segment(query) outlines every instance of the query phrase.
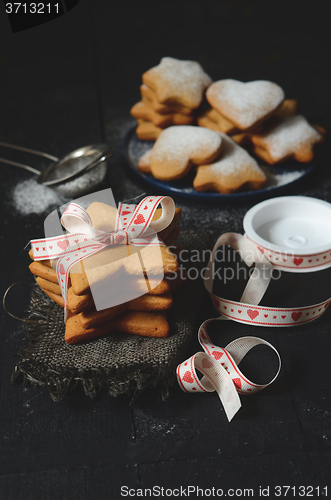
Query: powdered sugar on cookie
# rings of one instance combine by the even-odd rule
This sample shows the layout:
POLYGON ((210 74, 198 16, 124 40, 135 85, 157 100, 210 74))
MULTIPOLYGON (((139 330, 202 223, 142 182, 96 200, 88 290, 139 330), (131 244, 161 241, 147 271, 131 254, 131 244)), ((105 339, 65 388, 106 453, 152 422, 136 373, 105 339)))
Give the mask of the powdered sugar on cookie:
POLYGON ((198 171, 193 183, 195 188, 199 191, 215 190, 224 193, 230 193, 236 191, 244 185, 257 189, 263 186, 266 181, 266 176, 255 160, 248 153, 248 152, 236 144, 231 138, 222 133, 222 153, 219 159, 214 163, 198 167, 198 171))
POLYGON ((281 161, 293 155, 298 161, 311 161, 313 154, 313 145, 323 140, 323 136, 314 128, 310 125, 304 117, 299 115, 280 118, 274 121, 272 126, 267 129, 264 133, 253 135, 252 140, 253 144, 257 146, 265 149, 273 162, 281 161))
POLYGON ((199 63, 192 61, 183 61, 168 57, 163 57, 159 65, 152 68, 143 74, 143 82, 155 91, 157 98, 160 103, 169 103, 174 102, 193 109, 199 107, 206 89, 212 82, 211 78, 205 73, 199 63))
POLYGON ((272 82, 261 80, 245 83, 236 80, 228 79, 215 82, 207 89, 206 96, 211 106, 242 130, 250 128, 269 117, 280 105, 284 99, 284 92, 278 85, 272 82))
POLYGON ((222 141, 220 134, 211 130, 205 128, 192 126, 173 126, 162 131, 154 146, 150 156, 150 164, 153 175, 157 178, 165 180, 172 180, 182 177, 187 174, 193 164, 199 165, 208 163, 214 159, 220 154, 222 141))
POLYGON ((143 155, 140 159, 138 163, 138 168, 141 172, 145 173, 149 173, 151 172, 150 163, 150 158, 152 150, 153 149, 151 149, 146 152, 143 155))

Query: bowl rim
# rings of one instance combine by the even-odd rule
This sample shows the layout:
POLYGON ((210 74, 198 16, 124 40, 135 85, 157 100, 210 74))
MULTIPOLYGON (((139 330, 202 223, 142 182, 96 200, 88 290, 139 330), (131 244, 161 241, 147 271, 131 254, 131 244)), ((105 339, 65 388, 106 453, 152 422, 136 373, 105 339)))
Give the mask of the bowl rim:
POLYGON ((331 241, 327 244, 319 246, 306 248, 294 248, 292 249, 271 243, 257 234, 253 226, 253 219, 257 213, 269 206, 276 205, 276 206, 287 201, 290 202, 295 203, 299 200, 309 204, 321 205, 330 210, 330 216, 331 214, 331 203, 320 199, 308 196, 283 196, 265 200, 253 206, 252 208, 248 210, 243 219, 243 225, 246 236, 260 246, 272 251, 279 253, 304 256, 309 256, 326 252, 331 250, 331 241))

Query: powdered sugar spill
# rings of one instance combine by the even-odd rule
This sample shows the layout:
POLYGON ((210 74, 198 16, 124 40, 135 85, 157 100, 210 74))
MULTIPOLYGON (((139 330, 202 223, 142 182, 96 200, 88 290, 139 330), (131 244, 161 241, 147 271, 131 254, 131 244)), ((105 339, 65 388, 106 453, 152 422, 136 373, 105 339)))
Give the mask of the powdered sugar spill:
POLYGON ((266 173, 267 179, 267 183, 265 187, 265 189, 269 189, 280 186, 286 185, 302 177, 303 173, 302 171, 297 171, 278 173, 274 175, 270 173, 267 168, 263 168, 265 175, 266 173))
POLYGON ((10 196, 10 203, 16 211, 22 215, 37 214, 42 214, 50 211, 67 202, 69 200, 54 191, 54 190, 38 183, 35 179, 30 179, 19 182, 14 188, 10 196))

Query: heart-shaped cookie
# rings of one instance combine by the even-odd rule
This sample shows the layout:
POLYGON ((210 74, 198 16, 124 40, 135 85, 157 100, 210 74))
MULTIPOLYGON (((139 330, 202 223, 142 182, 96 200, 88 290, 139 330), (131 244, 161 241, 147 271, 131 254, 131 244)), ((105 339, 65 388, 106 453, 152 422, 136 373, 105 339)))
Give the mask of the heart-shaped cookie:
POLYGON ((241 130, 245 130, 255 126, 266 119, 280 106, 284 99, 284 92, 278 85, 270 81, 260 80, 245 83, 231 79, 216 81, 207 89, 206 96, 211 106, 233 123, 241 130))
POLYGON ((208 164, 219 156, 221 151, 222 141, 221 135, 214 131, 205 128, 192 126, 172 126, 162 131, 155 143, 150 156, 150 166, 152 174, 157 178, 161 180, 174 180, 184 177, 189 171, 193 164, 198 165, 208 164))
POLYGON ((259 189, 266 183, 266 176, 257 163, 248 153, 248 152, 239 146, 227 135, 222 134, 222 153, 217 161, 208 165, 199 166, 193 184, 197 191, 217 191, 221 193, 231 193, 236 191, 244 186, 253 189, 259 189))

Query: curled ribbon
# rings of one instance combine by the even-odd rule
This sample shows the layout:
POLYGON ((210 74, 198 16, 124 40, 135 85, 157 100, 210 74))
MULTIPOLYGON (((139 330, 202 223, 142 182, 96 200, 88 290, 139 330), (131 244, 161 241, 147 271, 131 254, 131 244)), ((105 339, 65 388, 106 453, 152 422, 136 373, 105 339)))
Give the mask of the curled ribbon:
MULTIPOLYGON (((177 379, 180 386, 185 392, 217 392, 225 410, 229 422, 241 407, 241 403, 238 394, 253 394, 263 389, 272 383, 278 376, 281 366, 281 361, 278 351, 269 343, 256 337, 244 337, 236 339, 224 348, 213 345, 207 333, 207 325, 216 319, 211 319, 204 322, 199 328, 198 337, 200 343, 205 352, 199 352, 182 363, 177 368, 177 379), (266 345, 276 352, 279 363, 277 372, 273 379, 267 384, 263 385, 256 384, 247 379, 238 368, 238 364, 253 347, 261 344, 266 345), (198 369, 203 375, 203 379, 199 379, 195 369, 198 369)), ((239 234, 228 233, 221 236, 217 241, 213 249, 212 255, 204 276, 204 283, 215 307, 222 315, 216 320, 223 320, 232 319, 239 322, 261 325, 270 323, 256 321, 257 315, 261 313, 251 306, 259 303, 268 287, 272 276, 273 265, 268 261, 258 247, 245 237, 239 234), (239 302, 231 301, 219 297, 212 293, 213 283, 215 272, 215 254, 219 247, 224 245, 229 245, 238 252, 246 264, 250 267, 255 263, 255 267, 252 273, 239 302)), ((275 310, 275 320, 279 322, 280 310, 275 310)), ((284 315, 283 322, 285 327, 285 320, 288 316, 284 315)), ((271 308, 263 308, 270 312, 271 308)))
MULTIPOLYGON (((327 252, 313 256, 288 256, 276 252, 272 252, 256 244, 245 236, 235 233, 228 233, 223 235, 217 240, 204 276, 204 284, 216 309, 221 315, 217 320, 226 320, 230 319, 241 323, 259 326, 279 326, 284 327, 304 324, 314 320, 323 314, 330 302, 330 298, 320 303, 309 306, 293 308, 278 308, 262 306, 258 306, 268 287, 275 267, 292 269, 312 267, 318 268, 321 262, 328 260, 327 252), (228 245, 238 252, 248 267, 256 264, 239 302, 220 297, 213 293, 213 281, 215 273, 215 256, 218 248, 224 245, 228 245)), ((206 392, 217 391, 229 421, 232 419, 241 406, 238 394, 252 394, 270 385, 278 376, 281 365, 280 356, 274 347, 264 340, 254 337, 245 337, 237 339, 224 348, 216 346, 211 342, 206 330, 208 323, 215 319, 204 321, 199 330, 198 337, 201 345, 205 352, 199 352, 179 365, 177 369, 177 377, 180 387, 187 392, 206 392), (257 385, 248 380, 241 372, 237 366, 250 349, 259 344, 263 344, 268 346, 276 352, 279 362, 278 370, 274 378, 266 385, 257 385), (204 375, 201 380, 197 377, 196 368, 204 375)))
POLYGON ((64 302, 65 320, 67 313, 66 304, 69 272, 71 267, 78 262, 98 252, 109 245, 124 244, 130 244, 138 246, 157 245, 164 245, 156 233, 166 228, 172 221, 175 211, 175 205, 172 198, 165 196, 152 196, 144 198, 138 205, 120 203, 118 208, 114 232, 107 233, 94 228, 89 214, 80 206, 75 203, 71 203, 62 215, 61 223, 68 233, 63 235, 44 239, 32 240, 31 245, 35 262, 50 259, 58 259, 56 266, 57 276, 64 302), (161 217, 153 222, 152 218, 159 204, 161 204, 162 210, 161 217))
POLYGON ((215 345, 211 341, 207 333, 206 325, 215 319, 205 321, 200 327, 198 334, 198 339, 205 352, 199 352, 192 356, 177 367, 177 379, 183 391, 188 392, 211 392, 216 391, 222 403, 229 422, 241 407, 241 403, 238 394, 253 394, 263 389, 272 383, 277 377, 280 371, 281 365, 281 359, 276 349, 269 343, 264 340, 254 337, 244 337, 236 339, 224 348, 215 345), (267 384, 261 385, 253 383, 247 378, 243 374, 238 367, 239 363, 250 350, 257 345, 266 345, 275 351, 278 357, 279 362, 278 371, 272 380, 267 384), (197 369, 204 375, 200 380, 195 370, 197 369))

